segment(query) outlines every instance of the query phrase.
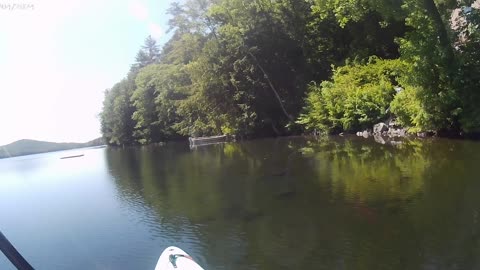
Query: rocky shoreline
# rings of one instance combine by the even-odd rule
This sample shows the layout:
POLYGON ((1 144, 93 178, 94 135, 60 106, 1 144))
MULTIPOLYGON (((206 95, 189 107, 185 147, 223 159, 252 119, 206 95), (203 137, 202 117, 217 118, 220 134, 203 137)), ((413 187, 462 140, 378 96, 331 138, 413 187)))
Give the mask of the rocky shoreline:
POLYGON ((395 119, 389 119, 389 120, 375 124, 372 129, 367 129, 363 131, 356 132, 357 136, 366 138, 373 137, 376 142, 384 144, 388 143, 395 144, 400 144, 402 138, 417 138, 440 137, 448 138, 465 139, 469 139, 480 140, 480 133, 474 133, 466 134, 462 132, 446 131, 432 131, 418 132, 414 133, 408 132, 408 129, 403 127, 397 123, 395 119))
POLYGON ((374 136, 399 137, 404 137, 408 135, 407 130, 407 129, 402 127, 394 120, 388 120, 390 121, 382 122, 378 123, 373 126, 373 129, 369 129, 362 131, 356 133, 357 136, 361 136, 366 137, 374 136))
POLYGON ((399 139, 412 136, 423 137, 427 137, 427 134, 425 133, 412 134, 408 133, 406 128, 402 127, 393 119, 389 119, 388 121, 375 124, 372 129, 369 129, 362 131, 357 132, 356 135, 360 137, 368 138, 373 136, 376 142, 383 144, 389 143, 393 145, 397 144, 401 144, 401 141, 396 141, 399 139))

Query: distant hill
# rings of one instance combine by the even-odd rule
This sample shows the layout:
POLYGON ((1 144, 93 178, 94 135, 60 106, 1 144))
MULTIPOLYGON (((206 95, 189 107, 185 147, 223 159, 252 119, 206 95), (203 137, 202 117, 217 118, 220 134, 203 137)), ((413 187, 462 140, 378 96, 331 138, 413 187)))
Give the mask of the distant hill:
POLYGON ((41 141, 24 139, 2 146, 0 146, 0 158, 4 158, 18 156, 49 152, 78 148, 85 147, 97 146, 106 144, 102 138, 97 138, 97 139, 90 141, 86 143, 58 143, 41 141))

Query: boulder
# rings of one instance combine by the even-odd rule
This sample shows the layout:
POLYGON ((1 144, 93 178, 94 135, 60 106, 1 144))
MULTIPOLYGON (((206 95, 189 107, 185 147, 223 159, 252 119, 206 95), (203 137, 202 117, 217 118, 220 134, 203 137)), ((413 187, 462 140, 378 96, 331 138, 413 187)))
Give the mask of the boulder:
POLYGON ((382 144, 386 144, 386 142, 382 136, 378 135, 374 135, 374 138, 375 142, 382 144))
POLYGON ((382 132, 388 131, 388 127, 385 123, 381 122, 382 123, 375 124, 373 128, 373 133, 376 134, 382 134, 382 132))
POLYGON ((393 137, 405 137, 406 135, 406 130, 401 128, 399 129, 390 128, 388 132, 388 136, 393 137))
POLYGON ((399 126, 396 121, 396 120, 393 119, 389 121, 388 124, 389 127, 398 127, 399 126))

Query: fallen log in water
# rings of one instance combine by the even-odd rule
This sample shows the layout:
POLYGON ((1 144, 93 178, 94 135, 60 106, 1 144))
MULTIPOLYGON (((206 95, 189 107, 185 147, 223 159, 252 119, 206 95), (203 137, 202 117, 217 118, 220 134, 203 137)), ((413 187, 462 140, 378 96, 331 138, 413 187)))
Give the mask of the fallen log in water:
POLYGON ((79 155, 77 155, 69 156, 62 157, 59 159, 67 159, 81 157, 85 155, 83 154, 79 155))
POLYGON ((228 141, 228 136, 226 135, 220 135, 220 136, 200 137, 191 137, 189 138, 190 146, 192 147, 196 146, 212 144, 219 143, 223 143, 228 141))

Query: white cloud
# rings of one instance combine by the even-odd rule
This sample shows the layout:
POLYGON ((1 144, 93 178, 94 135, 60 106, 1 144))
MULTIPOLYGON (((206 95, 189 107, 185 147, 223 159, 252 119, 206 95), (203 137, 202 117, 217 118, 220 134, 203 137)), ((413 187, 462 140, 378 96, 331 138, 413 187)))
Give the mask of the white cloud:
POLYGON ((149 34, 155 39, 159 39, 164 36, 164 32, 163 28, 158 24, 151 21, 149 14, 148 9, 143 3, 138 0, 134 0, 129 2, 129 13, 138 20, 145 22, 148 29, 149 34))
POLYGON ((155 23, 150 23, 149 26, 149 32, 152 37, 157 40, 161 38, 164 34, 164 32, 161 26, 155 23))
POLYGON ((132 15, 139 20, 144 21, 145 21, 149 18, 149 14, 148 10, 142 3, 137 0, 135 0, 130 2, 129 7, 130 14, 132 15))

